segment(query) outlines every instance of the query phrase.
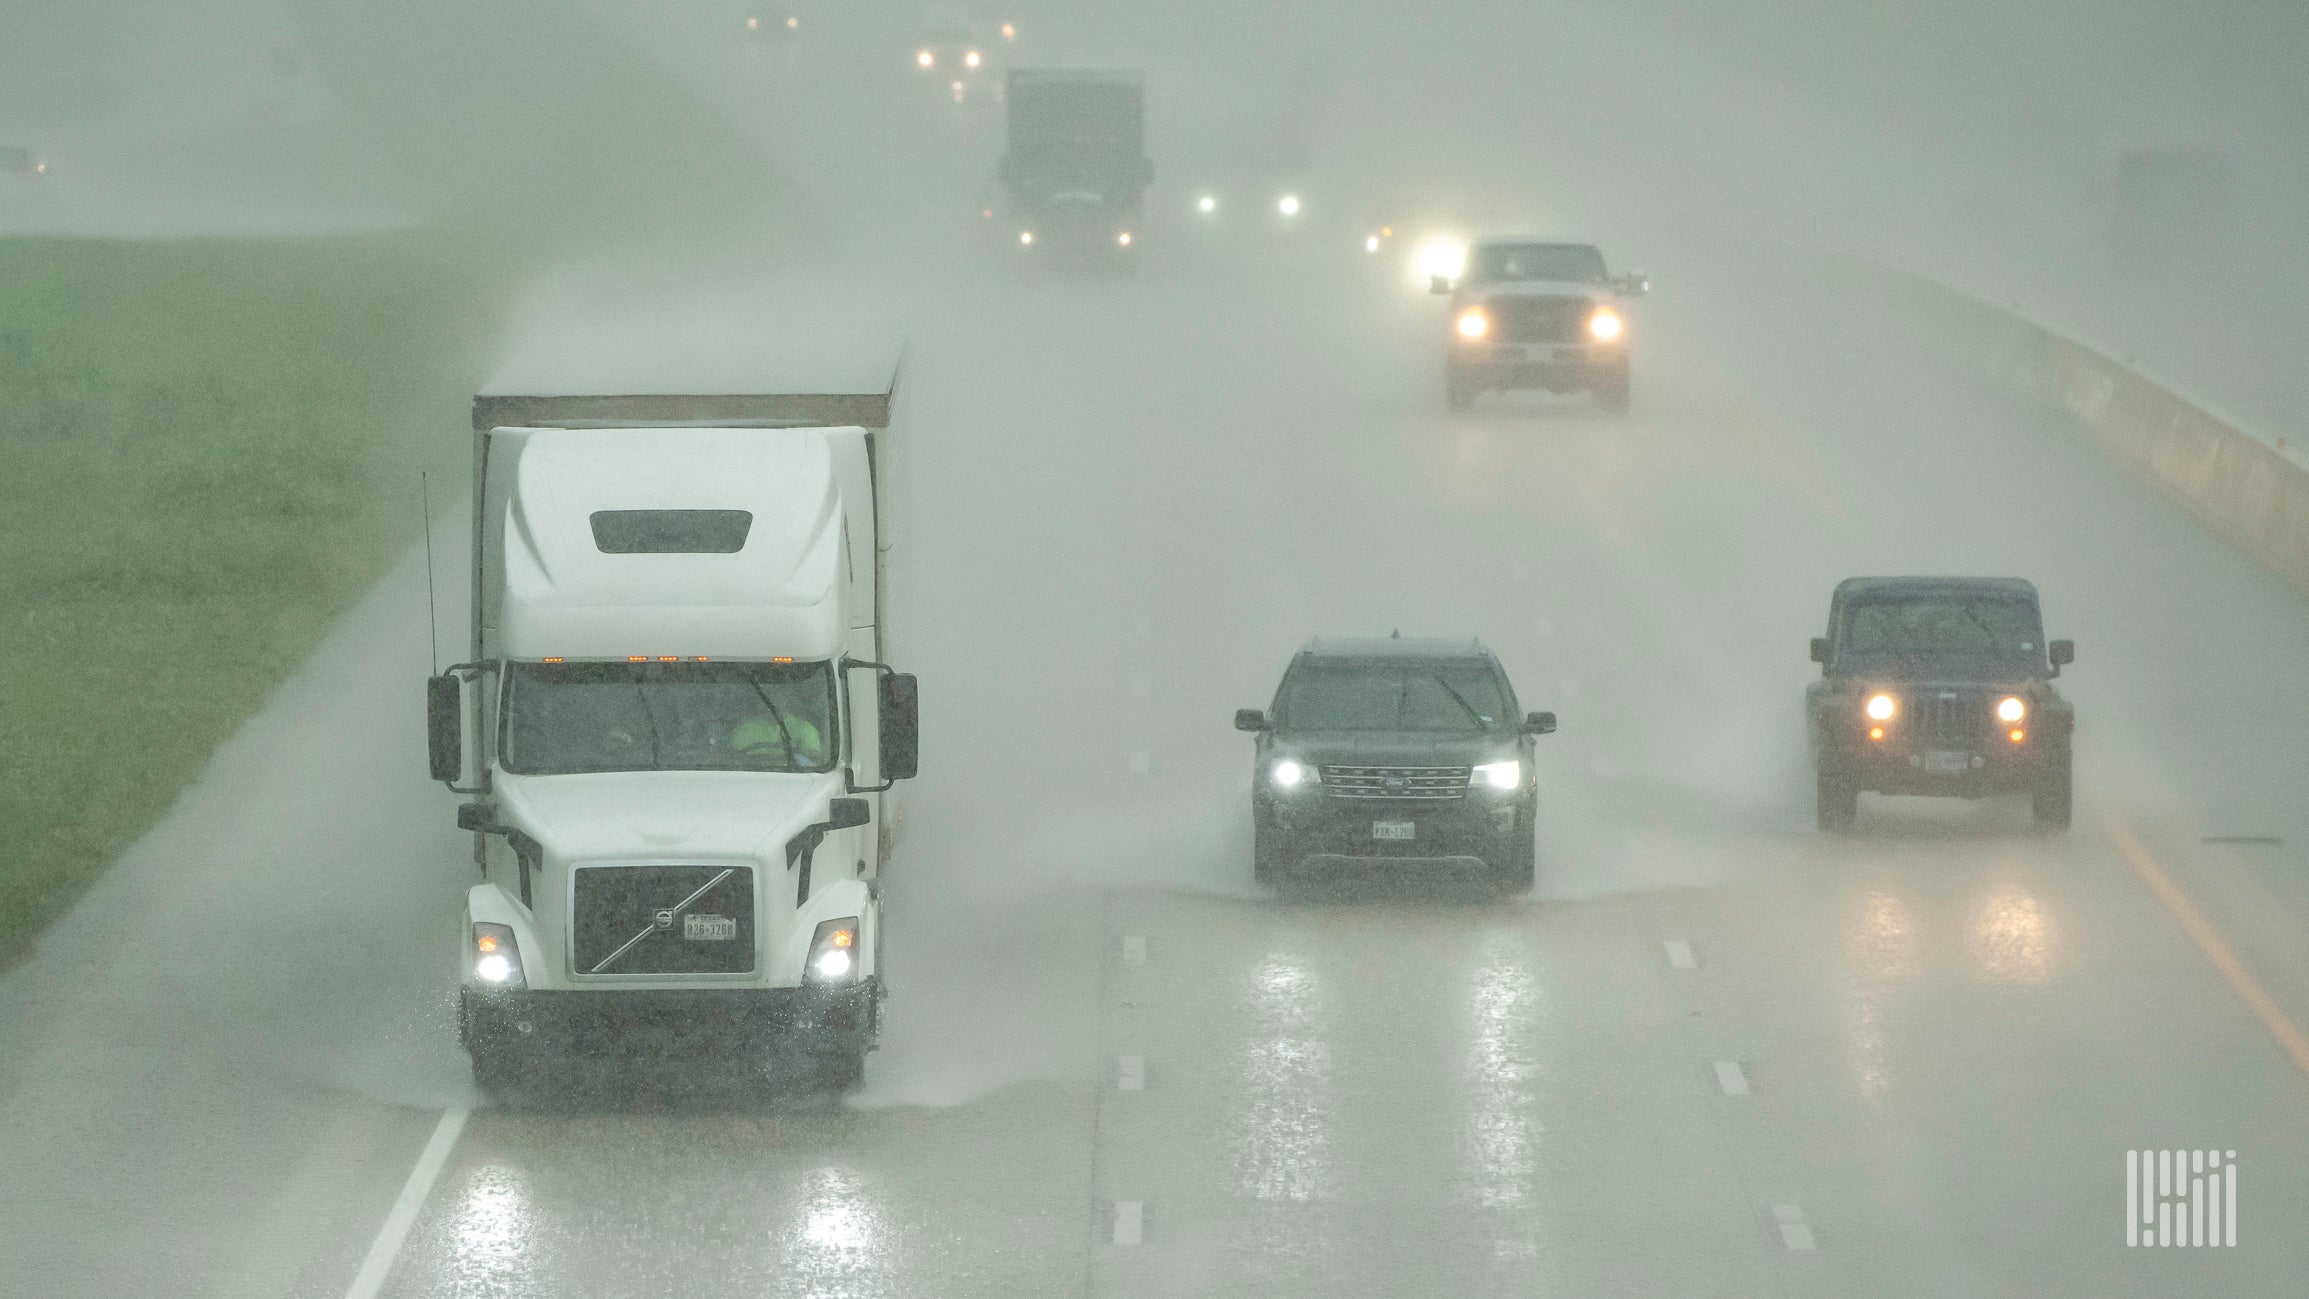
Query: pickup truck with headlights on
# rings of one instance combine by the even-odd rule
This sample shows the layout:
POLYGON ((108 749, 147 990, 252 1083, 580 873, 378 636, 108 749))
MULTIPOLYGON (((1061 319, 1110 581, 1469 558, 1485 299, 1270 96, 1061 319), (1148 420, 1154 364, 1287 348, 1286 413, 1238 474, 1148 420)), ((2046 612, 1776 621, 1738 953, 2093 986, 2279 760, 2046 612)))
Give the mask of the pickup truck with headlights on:
POLYGON ((1280 885, 1318 869, 1456 867, 1485 873, 1503 889, 1525 890, 1534 882, 1538 793, 1534 771, 1534 737, 1555 731, 1553 713, 1518 714, 1516 697, 1496 656, 1478 642, 1390 638, 1312 641, 1291 659, 1269 710, 1239 710, 1234 725, 1257 736, 1252 783, 1255 880, 1280 885))
POLYGON ((1445 345, 1445 383, 1448 408, 1463 409, 1484 391, 1542 389, 1559 394, 1590 390, 1606 410, 1624 412, 1630 403, 1630 324, 1619 299, 1648 293, 1649 281, 1639 273, 1613 277, 1595 246, 1517 238, 1486 238, 1471 245, 1457 274, 1433 273, 1430 291, 1451 297, 1445 345))
POLYGON ((1811 640, 1811 658, 1822 666, 1822 678, 1808 687, 1806 705, 1817 780, 1817 822, 1822 830, 1847 831, 1855 824, 1859 792, 1974 798, 2025 791, 2039 829, 2066 830, 2071 821, 2073 709, 2051 682, 2075 658, 2072 641, 2044 639, 2037 590, 2025 580, 1951 577, 1864 577, 1840 582, 1832 596, 1827 635, 1811 640))

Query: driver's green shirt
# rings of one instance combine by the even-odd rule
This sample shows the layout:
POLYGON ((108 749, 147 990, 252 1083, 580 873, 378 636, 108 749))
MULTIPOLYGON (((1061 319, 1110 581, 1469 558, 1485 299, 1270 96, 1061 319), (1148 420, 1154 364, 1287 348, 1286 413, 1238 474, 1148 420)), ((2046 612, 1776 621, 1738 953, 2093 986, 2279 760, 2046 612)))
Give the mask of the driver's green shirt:
POLYGON ((824 760, 824 742, 821 730, 806 718, 790 716, 785 719, 784 735, 776 721, 768 717, 755 717, 741 723, 730 732, 729 747, 737 753, 762 752, 784 755, 786 745, 791 744, 793 764, 799 766, 816 766, 824 760))

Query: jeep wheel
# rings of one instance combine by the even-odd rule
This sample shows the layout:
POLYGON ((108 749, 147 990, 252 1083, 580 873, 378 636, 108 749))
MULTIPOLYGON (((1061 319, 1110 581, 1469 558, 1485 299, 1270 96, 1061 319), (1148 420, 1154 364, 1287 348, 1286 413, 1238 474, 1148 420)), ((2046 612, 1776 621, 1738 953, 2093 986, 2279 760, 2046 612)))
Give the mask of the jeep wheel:
POLYGON ((1594 391, 1599 404, 1605 410, 1612 413, 1625 413, 1631 405, 1631 379, 1629 367, 1623 363, 1598 379, 1594 391))
POLYGON ((1846 776, 1822 768, 1817 775, 1817 823, 1820 830, 1844 834, 1852 830, 1856 822, 1858 793, 1857 785, 1846 776))
POLYGON ((1472 402, 1478 391, 1478 387, 1474 380, 1464 375, 1455 367, 1446 367, 1446 401, 1447 409, 1456 411, 1466 409, 1472 402))
POLYGON ((2040 773, 2031 793, 2032 812, 2035 828, 2045 831, 2067 831, 2072 819, 2073 779, 2071 763, 2065 754, 2040 773))

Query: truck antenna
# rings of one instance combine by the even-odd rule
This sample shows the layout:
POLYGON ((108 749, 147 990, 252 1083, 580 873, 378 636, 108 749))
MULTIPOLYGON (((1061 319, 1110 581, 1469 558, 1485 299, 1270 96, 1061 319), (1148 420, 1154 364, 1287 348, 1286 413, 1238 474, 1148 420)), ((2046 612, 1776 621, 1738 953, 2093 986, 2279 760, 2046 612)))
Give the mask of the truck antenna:
POLYGON ((429 476, 421 469, 420 478, 425 544, 428 609, 430 675, 438 675, 437 605, 434 587, 434 568, 429 497, 429 476))

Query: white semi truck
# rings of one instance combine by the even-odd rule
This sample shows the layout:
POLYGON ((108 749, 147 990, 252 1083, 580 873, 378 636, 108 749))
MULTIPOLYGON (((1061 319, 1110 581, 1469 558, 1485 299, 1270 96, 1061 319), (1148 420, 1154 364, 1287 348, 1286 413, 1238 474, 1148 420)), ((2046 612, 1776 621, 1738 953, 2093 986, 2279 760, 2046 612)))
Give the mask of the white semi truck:
POLYGON ((475 399, 471 657, 428 681, 431 774, 465 796, 457 823, 473 833, 481 881, 469 889, 461 931, 461 1035, 481 1089, 498 1095, 552 1085, 558 1064, 574 1053, 740 1052, 773 1077, 852 1085, 875 1041, 883 989, 877 875, 894 839, 894 784, 916 773, 916 681, 891 667, 886 588, 895 356, 876 390, 733 393, 487 391, 475 399))

